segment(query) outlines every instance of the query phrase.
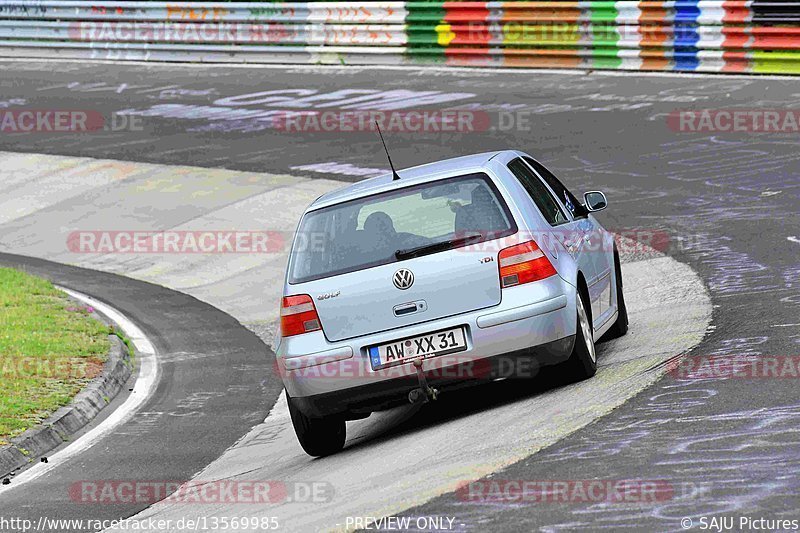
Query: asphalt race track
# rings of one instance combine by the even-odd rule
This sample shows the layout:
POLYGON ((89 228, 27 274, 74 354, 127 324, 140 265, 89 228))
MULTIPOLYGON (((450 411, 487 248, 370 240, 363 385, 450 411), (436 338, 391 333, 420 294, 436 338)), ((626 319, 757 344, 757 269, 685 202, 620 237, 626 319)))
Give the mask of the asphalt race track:
MULTIPOLYGON (((396 109, 468 110, 478 119, 477 132, 384 132, 399 168, 466 153, 513 147, 535 154, 575 190, 604 190, 611 206, 597 218, 610 229, 636 236, 656 234, 664 260, 689 266, 705 288, 692 284, 682 270, 662 270, 653 294, 644 290, 634 299, 643 311, 667 302, 655 320, 632 321, 631 337, 604 346, 600 361, 612 376, 617 358, 636 360, 636 335, 651 335, 679 351, 659 353, 661 362, 691 348, 690 356, 797 357, 799 342, 800 231, 797 133, 682 132, 669 117, 680 109, 791 109, 800 99, 796 81, 783 79, 553 73, 334 68, 242 68, 3 62, 0 107, 92 110, 105 116, 108 129, 84 133, 2 133, 0 150, 65 157, 1 154, 0 250, 125 274, 190 294, 199 300, 137 281, 23 260, 67 286, 97 297, 128 313, 156 342, 159 352, 213 355, 175 363, 175 379, 164 380, 147 411, 170 412, 192 393, 216 391, 193 420, 162 420, 136 434, 88 452, 80 471, 67 465, 19 490, 0 494, 4 514, 125 517, 140 509, 98 506, 78 508, 65 499, 64 487, 76 479, 153 479, 148 470, 167 463, 154 478, 185 480, 202 470, 207 478, 275 474, 287 480, 326 481, 361 514, 366 494, 381 494, 371 513, 454 517, 457 531, 615 529, 682 531, 681 519, 720 515, 796 519, 800 487, 800 406, 796 377, 679 378, 671 374, 635 385, 623 378, 607 390, 643 391, 570 426, 592 395, 573 390, 504 391, 489 401, 475 393, 419 413, 394 413, 362 422, 386 428, 329 459, 311 460, 292 444, 265 348, 240 322, 269 342, 275 313, 274 286, 282 268, 281 259, 87 256, 70 253, 64 243, 70 231, 179 228, 201 218, 202 227, 266 227, 288 232, 305 204, 340 181, 355 181, 387 167, 375 133, 276 127, 257 114, 278 110, 396 109), (456 492, 438 490, 446 476, 470 481, 493 472, 492 478, 507 480, 661 479, 672 491, 658 502, 577 502, 504 505, 467 502, 456 492), (471 453, 469 440, 455 443, 464 459, 444 453, 454 435, 480 436, 487 420, 497 417, 508 432, 498 437, 512 452, 471 453), (561 421, 534 447, 537 417, 557 399, 561 421), (686 316, 680 303, 707 292, 714 310, 708 330, 702 313, 686 316), (670 328, 692 321, 701 331, 682 336, 670 328), (380 491, 404 479, 404 491, 380 491), (414 464, 401 459, 417 445, 414 464), (388 474, 369 478, 378 463, 388 474)), ((286 530, 343 528, 346 512, 325 522, 326 504, 310 505, 280 519, 286 530)), ((197 509, 159 503, 141 516, 224 515, 231 507, 197 509)), ((653 271, 639 248, 626 262, 625 273, 643 281, 653 271)), ((239 506, 236 514, 269 516, 271 509, 239 506)), ((631 379, 654 369, 650 366, 631 373, 631 379)))
MULTIPOLYGON (((644 245, 623 238, 620 250, 632 331, 625 338, 601 344, 599 377, 572 387, 554 387, 545 379, 504 383, 461 394, 446 394, 437 404, 419 412, 411 406, 377 414, 349 425, 348 452, 323 461, 311 461, 300 451, 289 425, 285 399, 282 395, 268 417, 190 481, 192 487, 216 487, 228 482, 277 481, 292 497, 254 508, 251 501, 207 502, 197 505, 187 497, 172 498, 135 517, 156 520, 199 520, 237 516, 269 518, 295 530, 326 529, 346 521, 346 517, 396 513, 456 488, 466 474, 481 476, 523 458, 604 415, 658 379, 667 369, 666 361, 700 343, 710 319, 711 304, 703 284, 691 268, 644 245), (309 483, 318 483, 323 495, 310 503, 300 490, 309 483), (668 302, 675 315, 669 324, 663 322, 661 306, 668 302), (532 413, 525 427, 517 425, 518 412, 532 413), (352 471, 352 463, 362 465, 357 476, 352 471), (431 452, 438 457, 435 465, 428 464, 431 452)), ((290 232, 298 215, 285 205, 305 206, 322 190, 340 187, 340 182, 254 173, 57 156, 2 153, 0 161, 9 181, 16 183, 15 196, 4 203, 6 238, 26 254, 113 272, 178 289, 228 311, 269 343, 274 308, 264 303, 276 301, 281 291, 283 254, 173 254, 79 253, 68 227, 106 227, 136 215, 138 229, 167 227, 176 232, 199 229, 264 227, 290 232), (230 204, 231 197, 253 187, 262 192, 230 204), (173 196, 194 197, 189 215, 173 196)), ((97 501, 91 488, 87 497, 79 497, 86 510, 99 505, 107 513, 126 494, 113 492, 97 501)), ((182 435, 152 431, 162 448, 171 449, 182 435)), ((11 490, 22 491, 32 481, 18 476, 11 490)), ((112 480, 116 487, 142 478, 112 480)), ((203 418, 203 409, 181 415, 203 418)), ((44 504, 36 510, 50 515, 44 504)), ((154 352, 155 361, 166 356, 154 352)))

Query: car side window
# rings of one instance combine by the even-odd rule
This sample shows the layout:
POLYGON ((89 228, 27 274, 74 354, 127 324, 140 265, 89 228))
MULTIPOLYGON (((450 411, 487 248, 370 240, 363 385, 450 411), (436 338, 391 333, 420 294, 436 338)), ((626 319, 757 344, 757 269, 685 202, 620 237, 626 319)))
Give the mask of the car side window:
POLYGON ((544 217, 550 225, 556 226, 570 221, 550 191, 533 171, 519 158, 511 161, 508 165, 509 170, 516 176, 544 217))
POLYGON ((572 214, 574 218, 578 218, 586 216, 588 212, 572 193, 558 180, 556 176, 540 163, 532 158, 524 157, 525 161, 534 168, 549 186, 556 194, 564 205, 572 214))

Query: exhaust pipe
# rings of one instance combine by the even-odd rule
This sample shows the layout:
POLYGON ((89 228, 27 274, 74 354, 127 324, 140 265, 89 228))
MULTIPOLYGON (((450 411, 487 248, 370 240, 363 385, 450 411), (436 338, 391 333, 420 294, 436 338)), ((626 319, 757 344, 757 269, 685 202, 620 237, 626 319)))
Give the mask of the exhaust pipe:
POLYGON ((438 398, 439 391, 436 389, 428 386, 424 373, 422 370, 422 359, 416 359, 413 362, 417 375, 419 384, 419 388, 416 388, 409 392, 408 397, 410 404, 420 404, 435 400, 438 398))

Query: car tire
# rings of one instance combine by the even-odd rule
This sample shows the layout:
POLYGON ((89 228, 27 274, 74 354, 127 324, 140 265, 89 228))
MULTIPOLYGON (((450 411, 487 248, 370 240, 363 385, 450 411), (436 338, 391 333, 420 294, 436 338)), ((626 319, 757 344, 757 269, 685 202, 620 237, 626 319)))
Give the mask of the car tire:
POLYGON ((616 289, 618 312, 617 319, 604 336, 604 340, 608 340, 624 336, 628 332, 629 324, 627 310, 624 298, 622 278, 619 257, 615 252, 614 257, 615 269, 616 289))
POLYGON ((314 457, 321 457, 335 454, 343 449, 346 435, 346 427, 344 418, 340 416, 330 416, 315 418, 309 417, 300 411, 295 405, 293 400, 287 393, 287 398, 291 420, 300 445, 307 454, 314 457))
POLYGON ((577 318, 575 340, 571 354, 568 360, 559 365, 560 376, 564 383, 578 382, 589 378, 595 375, 597 368, 597 361, 593 336, 593 328, 586 309, 584 296, 579 292, 576 298, 576 310, 577 318))

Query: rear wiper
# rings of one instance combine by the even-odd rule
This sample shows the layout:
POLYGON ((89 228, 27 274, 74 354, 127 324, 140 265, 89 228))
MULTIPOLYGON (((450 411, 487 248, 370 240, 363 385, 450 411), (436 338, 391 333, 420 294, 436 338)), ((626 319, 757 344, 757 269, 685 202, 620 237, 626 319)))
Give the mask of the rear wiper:
POLYGON ((482 234, 478 233, 474 233, 466 236, 424 245, 408 249, 395 251, 395 257, 399 260, 417 257, 466 245, 482 238, 482 234))

